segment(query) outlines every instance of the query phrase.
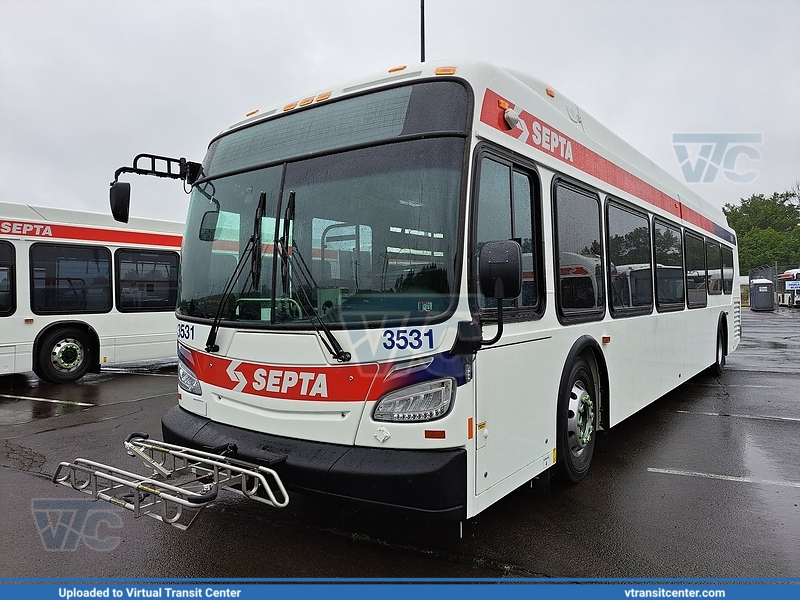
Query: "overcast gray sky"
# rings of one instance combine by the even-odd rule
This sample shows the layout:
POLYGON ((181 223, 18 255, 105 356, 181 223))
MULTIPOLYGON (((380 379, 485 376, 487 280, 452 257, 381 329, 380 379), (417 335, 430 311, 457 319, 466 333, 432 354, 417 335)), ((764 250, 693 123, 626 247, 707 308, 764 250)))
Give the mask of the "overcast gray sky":
MULTIPOLYGON (((305 92, 419 60, 419 0, 0 0, 0 200, 108 213, 108 186, 115 170, 142 152, 201 160, 211 138, 251 110, 303 97, 305 92)), ((800 3, 796 0, 531 1, 521 0, 426 0, 426 59, 477 59, 524 71, 547 82, 681 181, 685 181, 673 144, 673 133, 748 133, 762 136, 735 162, 735 173, 757 173, 753 183, 735 183, 721 173, 710 183, 688 183, 691 188, 717 206, 757 193, 783 192, 800 179, 800 3)), ((179 182, 132 175, 132 215, 183 220, 188 202, 179 182)), ((690 165, 696 165, 698 145, 689 145, 690 165)))

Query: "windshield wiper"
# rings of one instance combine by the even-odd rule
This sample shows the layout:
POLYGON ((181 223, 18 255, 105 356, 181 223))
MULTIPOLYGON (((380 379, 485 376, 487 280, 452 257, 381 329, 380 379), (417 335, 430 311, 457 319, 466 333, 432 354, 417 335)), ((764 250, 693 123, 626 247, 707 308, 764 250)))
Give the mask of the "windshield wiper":
POLYGON ((298 275, 301 279, 298 286, 301 297, 306 303, 309 322, 320 337, 323 344, 331 356, 340 363, 351 361, 351 353, 345 351, 336 338, 320 317, 305 288, 314 289, 318 287, 309 268, 295 244, 291 245, 291 254, 289 250, 289 239, 290 227, 295 215, 295 192, 290 190, 287 206, 285 210, 282 237, 276 241, 275 248, 281 261, 282 286, 285 294, 288 290, 292 275, 298 275), (296 255, 300 262, 294 260, 296 255))
POLYGON ((333 358, 339 362, 349 362, 351 359, 351 353, 344 351, 339 342, 322 319, 310 299, 305 289, 304 284, 310 288, 317 287, 308 267, 298 249, 294 244, 292 247, 292 254, 290 258, 292 266, 297 266, 296 270, 303 279, 299 287, 303 297, 308 307, 309 317, 309 321, 320 336, 321 341, 333 358), (294 261, 295 253, 300 262, 294 261))
POLYGON ((216 339, 225 306, 244 268, 247 258, 252 256, 250 275, 252 279, 251 285, 255 287, 260 276, 260 267, 261 263, 260 252, 254 252, 256 247, 260 247, 261 219, 265 211, 266 193, 262 191, 256 209, 253 231, 242 254, 239 259, 233 273, 227 282, 219 301, 217 309, 206 343, 205 350, 210 353, 219 351, 219 347, 216 343, 216 339))
POLYGON ((260 279, 262 266, 261 253, 261 248, 262 220, 266 211, 266 194, 263 190, 260 194, 258 203, 256 209, 253 234, 255 248, 258 248, 258 252, 253 251, 251 262, 251 289, 258 291, 260 287, 260 279))

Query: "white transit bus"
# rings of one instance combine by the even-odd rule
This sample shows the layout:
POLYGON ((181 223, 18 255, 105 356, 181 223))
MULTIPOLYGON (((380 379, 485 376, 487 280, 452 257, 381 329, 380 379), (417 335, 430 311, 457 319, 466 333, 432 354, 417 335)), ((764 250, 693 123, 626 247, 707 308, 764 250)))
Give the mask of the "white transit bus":
MULTIPOLYGON (((309 492, 429 518, 464 520, 474 516, 525 483, 554 469, 565 481, 578 482, 587 474, 598 436, 705 369, 718 373, 741 339, 737 241, 723 214, 664 172, 557 91, 529 76, 476 62, 406 65, 342 86, 320 90, 248 116, 213 139, 202 164, 188 162, 142 155, 119 171, 181 178, 193 187, 185 229, 178 305, 179 403, 162 417, 162 436, 168 444, 271 469, 289 491, 309 492)), ((112 212, 126 219, 131 184, 114 180, 111 191, 112 212)))
POLYGON ((776 292, 776 302, 779 306, 794 307, 800 307, 800 268, 787 270, 778 276, 776 292))
POLYGON ((181 239, 184 224, 146 219, 134 219, 124 227, 107 215, 61 209, 0 202, 0 375, 33 371, 43 380, 57 383, 77 380, 88 372, 99 372, 100 364, 175 357, 175 311, 181 239))

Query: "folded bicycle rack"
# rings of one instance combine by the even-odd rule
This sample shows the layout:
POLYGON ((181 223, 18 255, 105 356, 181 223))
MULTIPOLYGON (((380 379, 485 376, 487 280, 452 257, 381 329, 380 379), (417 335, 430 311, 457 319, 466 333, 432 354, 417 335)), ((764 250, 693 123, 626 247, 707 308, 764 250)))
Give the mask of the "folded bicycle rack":
POLYGON ((123 444, 129 455, 137 457, 153 471, 147 476, 134 473, 108 465, 81 458, 59 464, 52 481, 133 512, 135 518, 145 515, 182 530, 188 529, 205 506, 215 500, 220 489, 227 490, 276 508, 284 508, 288 503, 289 497, 278 474, 272 469, 219 454, 214 454, 148 439, 147 434, 133 432, 123 444))

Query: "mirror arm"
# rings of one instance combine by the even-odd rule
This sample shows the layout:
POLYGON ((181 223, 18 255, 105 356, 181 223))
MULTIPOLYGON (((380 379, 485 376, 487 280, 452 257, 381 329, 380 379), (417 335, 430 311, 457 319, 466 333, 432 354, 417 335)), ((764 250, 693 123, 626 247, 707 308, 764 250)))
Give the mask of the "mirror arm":
POLYGON ((489 340, 481 340, 481 346, 489 346, 498 342, 501 338, 503 334, 503 326, 504 322, 503 315, 503 303, 505 298, 503 280, 498 277, 495 281, 494 297, 497 301, 497 331, 494 337, 489 340))
POLYGON ((132 167, 123 166, 117 169, 114 176, 114 182, 116 182, 121 174, 126 173, 131 173, 141 175, 150 175, 175 179, 180 179, 192 184, 200 177, 202 166, 198 163, 188 161, 183 157, 179 159, 148 154, 139 154, 134 158, 132 167), (139 166, 140 161, 149 161, 149 166, 139 166), (162 168, 157 168, 157 162, 161 164, 162 168))

